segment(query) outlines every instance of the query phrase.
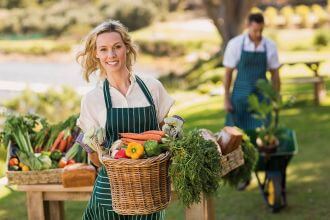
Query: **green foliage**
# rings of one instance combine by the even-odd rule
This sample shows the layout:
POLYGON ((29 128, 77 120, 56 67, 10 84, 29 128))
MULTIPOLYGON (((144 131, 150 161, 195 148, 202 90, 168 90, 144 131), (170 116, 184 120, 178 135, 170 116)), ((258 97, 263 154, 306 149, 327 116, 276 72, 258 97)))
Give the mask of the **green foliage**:
POLYGON ((242 149, 244 153, 244 164, 236 169, 230 172, 225 176, 222 178, 224 182, 224 183, 228 184, 233 187, 236 187, 240 182, 244 182, 250 180, 251 176, 252 173, 255 167, 258 157, 258 153, 255 147, 251 142, 249 137, 245 133, 243 136, 242 149))
POLYGON ((201 192, 202 193, 210 194, 216 192, 219 187, 220 173, 220 156, 215 145, 212 141, 206 140, 201 136, 198 130, 193 130, 184 135, 182 139, 178 139, 171 143, 170 147, 172 154, 172 163, 169 171, 173 182, 174 189, 175 189, 180 200, 185 206, 189 206, 200 201, 201 192))
POLYGON ((10 141, 16 143, 20 150, 27 153, 33 152, 31 141, 29 137, 29 133, 34 133, 33 128, 37 122, 35 121, 37 120, 35 116, 31 115, 24 116, 18 115, 7 115, 6 119, 3 126, 3 129, 0 134, 0 144, 4 146, 5 147, 7 147, 10 141))
POLYGON ((53 123, 62 121, 70 116, 79 112, 80 106, 80 97, 72 88, 68 87, 62 87, 62 91, 57 91, 53 89, 50 89, 44 93, 35 93, 29 90, 24 91, 22 94, 12 99, 5 102, 4 106, 9 109, 23 114, 30 112, 36 113, 44 117, 48 120, 53 123))
POLYGON ((186 52, 187 47, 183 44, 182 43, 164 40, 157 40, 139 39, 141 40, 136 40, 136 42, 139 46, 140 51, 144 53, 153 55, 154 56, 172 56, 170 57, 177 56, 181 56, 185 54, 186 52))
POLYGON ((258 137, 261 138, 263 144, 266 146, 272 145, 275 137, 279 138, 282 132, 283 128, 278 126, 279 118, 279 114, 280 110, 292 104, 292 100, 288 100, 287 102, 283 102, 278 92, 274 89, 270 83, 263 79, 259 79, 256 84, 256 87, 263 97, 261 101, 256 94, 253 94, 248 97, 249 110, 253 112, 253 116, 258 119, 262 121, 262 126, 257 129, 258 137))
POLYGON ((120 1, 112 1, 104 8, 102 12, 105 18, 109 18, 119 20, 126 26, 127 26, 130 31, 133 31, 146 26, 150 24, 154 19, 156 15, 156 8, 151 4, 141 0, 132 1, 128 0, 124 0, 120 1))
MULTIPOLYGON (((6 40, 2 40, 4 41, 0 41, 0 51, 3 53, 7 54, 12 53, 16 53, 34 55, 45 55, 54 52, 67 52, 71 51, 71 45, 73 45, 69 42, 67 42, 44 40, 24 40, 16 41, 6 40)), ((34 37, 34 34, 29 36, 34 37)), ((21 36, 22 38, 25 36, 21 36)))
POLYGON ((329 44, 330 40, 330 35, 328 30, 318 30, 320 31, 316 32, 314 39, 314 45, 318 47, 327 46, 329 44))
POLYGON ((8 1, 2 0, 0 3, 11 10, 5 10, 2 14, 2 21, 0 24, 0 32, 3 34, 13 34, 18 35, 36 33, 40 33, 45 35, 57 37, 74 32, 80 34, 80 38, 86 34, 86 29, 89 30, 105 20, 110 19, 119 20, 128 27, 130 31, 135 30, 148 25, 153 21, 157 14, 155 4, 150 2, 141 0, 135 1, 131 1, 127 0, 123 1, 106 1, 102 3, 83 1, 57 1, 36 1, 37 7, 26 7, 31 5, 33 1, 22 0, 8 1), (85 7, 81 7, 82 2, 87 6, 85 7), (83 33, 79 31, 83 29, 83 33))

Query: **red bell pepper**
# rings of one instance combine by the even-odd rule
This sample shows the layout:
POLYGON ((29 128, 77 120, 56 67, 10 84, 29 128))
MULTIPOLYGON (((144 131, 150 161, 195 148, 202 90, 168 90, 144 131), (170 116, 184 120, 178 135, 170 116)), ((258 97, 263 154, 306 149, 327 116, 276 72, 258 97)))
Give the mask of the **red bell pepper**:
POLYGON ((125 158, 130 158, 126 155, 125 150, 126 149, 121 149, 115 154, 114 158, 116 159, 125 158))

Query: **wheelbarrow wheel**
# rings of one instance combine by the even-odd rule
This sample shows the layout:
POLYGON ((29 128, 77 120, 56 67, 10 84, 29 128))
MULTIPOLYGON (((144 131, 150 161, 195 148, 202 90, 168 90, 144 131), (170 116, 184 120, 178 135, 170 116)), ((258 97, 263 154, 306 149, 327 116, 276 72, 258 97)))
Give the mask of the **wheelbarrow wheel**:
POLYGON ((270 175, 272 176, 268 176, 266 181, 265 190, 266 200, 268 205, 272 210, 273 213, 278 212, 282 206, 283 200, 282 195, 281 176, 279 175, 270 175))

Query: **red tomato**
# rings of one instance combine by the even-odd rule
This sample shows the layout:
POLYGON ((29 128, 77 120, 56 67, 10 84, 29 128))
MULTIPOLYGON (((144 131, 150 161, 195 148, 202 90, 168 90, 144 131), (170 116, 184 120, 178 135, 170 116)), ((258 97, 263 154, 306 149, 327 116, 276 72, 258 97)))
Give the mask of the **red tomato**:
POLYGON ((9 165, 12 166, 20 164, 19 163, 18 159, 16 158, 11 158, 9 161, 9 165))
POLYGON ((67 161, 66 160, 62 158, 59 162, 58 165, 59 168, 63 168, 67 165, 67 161))
POLYGON ((74 159, 71 159, 67 161, 67 165, 76 163, 74 159))

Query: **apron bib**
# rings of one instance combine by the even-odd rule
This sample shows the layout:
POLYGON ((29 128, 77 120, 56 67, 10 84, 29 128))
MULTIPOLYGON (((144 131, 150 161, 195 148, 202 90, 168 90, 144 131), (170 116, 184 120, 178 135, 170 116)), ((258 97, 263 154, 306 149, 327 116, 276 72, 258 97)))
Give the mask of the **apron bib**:
MULTIPOLYGON (((106 147, 109 148, 113 142, 119 139, 118 133, 130 132, 139 133, 149 130, 158 130, 159 128, 157 121, 156 110, 152 97, 148 89, 142 80, 136 75, 136 80, 151 106, 131 108, 113 108, 112 105, 108 80, 105 79, 103 89, 104 97, 107 110, 107 118, 105 127, 106 131, 106 147)), ((164 211, 162 211, 148 215, 144 215, 126 216, 115 213, 112 208, 112 204, 109 180, 104 166, 103 165, 96 179, 92 195, 83 217, 84 220, 104 220, 102 219, 120 220, 141 219, 146 220, 157 219, 161 220, 164 219, 164 211)))
POLYGON ((244 45, 245 37, 244 37, 242 46, 241 51, 241 55, 240 60, 237 67, 237 77, 235 81, 231 97, 231 102, 233 106, 233 112, 227 113, 225 125, 230 126, 236 126, 244 130, 249 130, 254 129, 262 125, 261 121, 253 117, 251 112, 249 111, 248 96, 255 93, 260 101, 264 98, 257 91, 256 87, 256 83, 258 79, 266 79, 267 63, 267 49, 264 43, 265 52, 260 52, 254 51, 252 52, 244 50, 244 45))

